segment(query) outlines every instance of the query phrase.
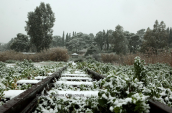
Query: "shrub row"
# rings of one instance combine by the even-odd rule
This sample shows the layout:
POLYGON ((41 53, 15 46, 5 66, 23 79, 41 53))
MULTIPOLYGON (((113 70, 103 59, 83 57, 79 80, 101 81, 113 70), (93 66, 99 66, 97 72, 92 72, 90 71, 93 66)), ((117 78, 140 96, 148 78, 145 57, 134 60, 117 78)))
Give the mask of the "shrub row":
POLYGON ((169 52, 161 52, 163 53, 156 54, 152 54, 148 56, 148 55, 140 53, 132 54, 121 55, 113 54, 101 54, 101 60, 106 63, 114 63, 128 65, 133 65, 134 63, 134 59, 137 55, 138 56, 142 59, 145 60, 146 63, 154 64, 157 63, 166 63, 171 65, 172 67, 172 54, 169 52))
POLYGON ((52 48, 48 50, 45 50, 39 53, 31 54, 24 54, 20 52, 16 52, 11 50, 9 51, 0 52, 0 61, 1 61, 5 62, 10 60, 12 61, 16 60, 17 61, 23 61, 24 59, 31 60, 35 62, 46 61, 64 61, 66 62, 69 58, 68 52, 67 49, 61 48, 57 47, 59 48, 52 48))

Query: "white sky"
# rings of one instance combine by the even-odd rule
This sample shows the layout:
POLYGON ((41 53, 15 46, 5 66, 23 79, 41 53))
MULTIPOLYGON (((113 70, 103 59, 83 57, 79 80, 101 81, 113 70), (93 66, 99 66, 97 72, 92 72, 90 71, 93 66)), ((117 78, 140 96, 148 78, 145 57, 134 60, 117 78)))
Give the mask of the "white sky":
POLYGON ((172 27, 172 0, 0 0, 0 42, 7 43, 10 39, 15 37, 19 33, 27 34, 24 28, 26 25, 25 21, 28 21, 27 16, 28 12, 33 11, 36 7, 40 5, 40 2, 49 3, 55 15, 56 20, 53 29, 54 30, 53 35, 58 35, 62 36, 63 31, 70 33, 74 32, 72 31, 87 33, 87 34, 91 33, 95 34, 100 31, 110 29, 115 30, 115 26, 119 25, 123 26, 124 30, 135 33, 142 28, 147 29, 147 27, 152 28, 155 21, 156 20, 160 21, 164 21, 167 27, 172 27))

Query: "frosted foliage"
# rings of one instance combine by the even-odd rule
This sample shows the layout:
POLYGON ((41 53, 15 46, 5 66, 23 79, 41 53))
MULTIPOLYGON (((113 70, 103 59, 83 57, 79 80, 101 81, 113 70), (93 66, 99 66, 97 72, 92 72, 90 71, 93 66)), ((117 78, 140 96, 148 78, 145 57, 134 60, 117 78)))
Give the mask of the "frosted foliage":
POLYGON ((127 103, 127 105, 131 104, 131 102, 126 103, 125 99, 127 98, 131 98, 133 103, 140 105, 141 105, 145 108, 140 108, 147 112, 149 111, 149 107, 147 103, 148 98, 156 100, 161 102, 167 105, 172 107, 172 82, 171 84, 172 78, 172 68, 169 66, 165 64, 149 64, 145 65, 145 62, 138 57, 136 57, 135 60, 135 68, 134 65, 130 66, 115 66, 110 64, 106 64, 94 61, 88 61, 78 65, 79 68, 84 69, 87 67, 99 73, 103 74, 108 78, 99 81, 97 84, 101 84, 100 88, 104 90, 99 92, 99 100, 103 105, 101 106, 104 106, 103 102, 108 102, 106 104, 110 111, 118 111, 118 112, 122 110, 125 111, 125 108, 122 107, 127 103), (135 70, 138 66, 138 74, 136 77, 136 70, 135 70), (137 98, 133 99, 136 95, 137 98), (118 107, 114 107, 117 106, 118 104, 118 107))
POLYGON ((90 113, 95 112, 113 112, 117 113, 126 112, 143 112, 148 113, 150 108, 148 104, 148 99, 156 100, 165 104, 172 107, 172 83, 171 85, 172 78, 171 73, 172 75, 172 68, 165 64, 149 64, 145 65, 144 61, 137 57, 135 59, 135 64, 130 66, 117 66, 109 64, 106 64, 91 60, 79 63, 74 63, 72 62, 68 64, 69 66, 68 71, 64 72, 70 74, 80 71, 79 69, 85 70, 88 68, 98 73, 102 74, 107 77, 98 81, 93 81, 93 86, 85 86, 83 85, 77 88, 68 85, 62 84, 57 84, 56 87, 49 92, 49 95, 51 98, 44 96, 40 97, 40 103, 36 111, 41 111, 41 109, 46 109, 50 110, 50 108, 56 110, 59 112, 69 112, 69 109, 74 112, 86 112, 90 113), (98 96, 94 96, 86 98, 80 97, 76 98, 72 97, 69 98, 55 97, 53 95, 58 93, 57 90, 72 91, 98 91, 98 96), (43 105, 43 101, 48 101, 46 106, 43 105), (53 103, 54 108, 50 106, 50 103, 53 103))
POLYGON ((5 101, 0 103, 1 105, 5 103, 4 102, 6 102, 5 98, 13 98, 21 93, 19 92, 22 91, 23 91, 31 87, 32 87, 32 83, 36 83, 42 80, 43 79, 37 80, 34 79, 37 78, 45 78, 48 76, 49 76, 56 71, 57 71, 57 69, 62 67, 66 65, 66 63, 62 62, 42 62, 32 63, 32 61, 30 60, 25 60, 21 62, 17 62, 12 64, 8 64, 0 62, 0 99, 5 99, 3 100, 5 101), (50 64, 52 65, 47 65, 50 64))

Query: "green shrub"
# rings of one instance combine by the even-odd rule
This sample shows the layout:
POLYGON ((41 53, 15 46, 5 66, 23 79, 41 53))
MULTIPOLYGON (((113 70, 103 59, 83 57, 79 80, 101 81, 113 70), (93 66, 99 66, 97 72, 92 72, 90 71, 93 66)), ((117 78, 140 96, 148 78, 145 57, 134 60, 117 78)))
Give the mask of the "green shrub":
POLYGON ((144 64, 145 66, 145 62, 143 59, 142 61, 140 57, 135 57, 134 64, 135 78, 136 78, 140 81, 144 82, 145 86, 146 84, 146 70, 144 64))
POLYGON ((85 56, 92 55, 94 53, 96 53, 96 49, 88 49, 86 53, 85 52, 85 56))

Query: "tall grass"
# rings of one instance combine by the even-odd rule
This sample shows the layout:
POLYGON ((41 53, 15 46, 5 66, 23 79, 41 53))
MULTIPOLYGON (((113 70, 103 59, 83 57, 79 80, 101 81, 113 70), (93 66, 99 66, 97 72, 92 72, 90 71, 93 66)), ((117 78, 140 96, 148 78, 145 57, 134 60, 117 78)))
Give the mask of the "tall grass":
POLYGON ((120 56, 118 55, 116 55, 111 53, 109 54, 101 54, 101 58, 103 62, 107 63, 111 63, 116 62, 117 64, 120 60, 120 56))
POLYGON ((149 54, 145 53, 147 54, 140 53, 132 54, 120 55, 112 54, 114 55, 110 54, 101 54, 101 59, 102 61, 108 63, 106 62, 113 63, 128 65, 133 65, 134 63, 134 58, 137 56, 141 57, 141 59, 146 60, 144 61, 148 64, 149 63, 153 64, 158 63, 166 63, 172 66, 172 53, 170 52, 161 52, 157 54, 151 53, 153 54, 149 54))
POLYGON ((64 62, 68 61, 69 57, 67 49, 61 48, 57 47, 59 48, 52 48, 48 50, 45 50, 39 53, 33 54, 24 54, 20 52, 16 52, 11 50, 9 51, 0 52, 0 61, 4 61, 3 62, 10 60, 14 60, 21 61, 25 59, 35 61, 33 62, 46 61, 66 61, 64 62))

